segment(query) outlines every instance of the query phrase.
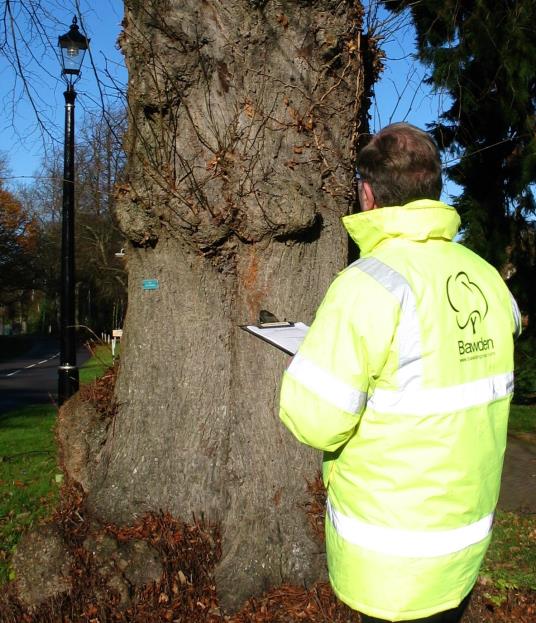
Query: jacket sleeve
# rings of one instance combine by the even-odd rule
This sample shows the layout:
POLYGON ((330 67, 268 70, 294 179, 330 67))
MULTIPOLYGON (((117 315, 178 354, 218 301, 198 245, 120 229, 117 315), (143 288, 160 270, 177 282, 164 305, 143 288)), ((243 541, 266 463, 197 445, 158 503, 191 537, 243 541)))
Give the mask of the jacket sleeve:
POLYGON ((512 312, 514 321, 514 325, 513 332, 514 338, 518 338, 522 332, 522 320, 520 311, 516 301, 510 291, 510 296, 512 308, 512 312))
POLYGON ((393 332, 390 326, 394 326, 398 312, 392 301, 381 301, 377 310, 374 301, 375 289, 359 271, 349 269, 338 276, 328 291, 300 348, 283 377, 280 402, 280 418, 300 442, 325 451, 334 451, 349 439, 358 425, 366 404, 370 384, 385 362, 390 346, 393 332))

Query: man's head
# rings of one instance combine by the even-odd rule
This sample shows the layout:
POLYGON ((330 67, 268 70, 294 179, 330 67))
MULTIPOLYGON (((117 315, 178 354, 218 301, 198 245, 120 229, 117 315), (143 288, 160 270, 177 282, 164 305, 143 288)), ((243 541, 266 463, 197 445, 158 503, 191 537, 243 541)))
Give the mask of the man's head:
POLYGON ((361 180, 360 185, 360 202, 363 210, 404 204, 421 199, 439 199, 442 190, 441 165, 438 149, 436 144, 430 135, 414 126, 404 123, 396 123, 387 126, 377 133, 360 152, 357 158, 357 166, 361 180))

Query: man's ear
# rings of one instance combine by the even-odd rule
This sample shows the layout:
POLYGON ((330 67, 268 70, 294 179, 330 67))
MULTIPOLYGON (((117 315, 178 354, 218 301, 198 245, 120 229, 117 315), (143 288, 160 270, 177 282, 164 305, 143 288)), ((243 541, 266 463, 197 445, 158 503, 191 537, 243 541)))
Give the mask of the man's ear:
POLYGON ((370 185, 367 181, 362 181, 361 184, 360 202, 362 211, 367 211, 378 208, 377 207, 372 189, 370 185))

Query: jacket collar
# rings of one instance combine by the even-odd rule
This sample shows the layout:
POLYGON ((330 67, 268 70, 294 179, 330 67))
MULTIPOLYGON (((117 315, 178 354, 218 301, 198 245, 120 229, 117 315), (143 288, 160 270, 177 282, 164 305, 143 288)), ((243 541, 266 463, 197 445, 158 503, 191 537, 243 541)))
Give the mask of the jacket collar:
POLYGON ((360 248, 362 255, 370 252, 381 243, 388 239, 399 238, 422 242, 432 239, 452 240, 456 234, 460 225, 460 217, 454 208, 442 202, 425 199, 411 202, 403 206, 386 207, 358 213, 343 217, 342 222, 348 233, 360 248))

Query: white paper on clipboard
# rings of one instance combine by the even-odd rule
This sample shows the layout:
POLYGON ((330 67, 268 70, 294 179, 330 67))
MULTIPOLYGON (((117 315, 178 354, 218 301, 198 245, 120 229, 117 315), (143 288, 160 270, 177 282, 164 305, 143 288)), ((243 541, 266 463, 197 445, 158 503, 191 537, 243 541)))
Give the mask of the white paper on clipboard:
POLYGON ((309 328, 309 326, 301 322, 297 322, 289 325, 290 326, 265 327, 253 325, 244 325, 241 328, 278 348, 290 355, 295 355, 309 328))

